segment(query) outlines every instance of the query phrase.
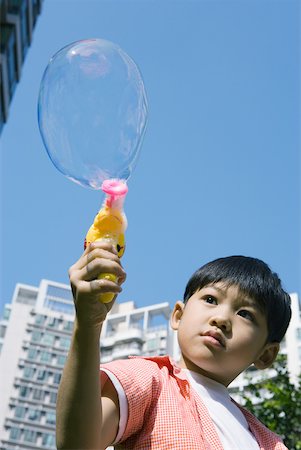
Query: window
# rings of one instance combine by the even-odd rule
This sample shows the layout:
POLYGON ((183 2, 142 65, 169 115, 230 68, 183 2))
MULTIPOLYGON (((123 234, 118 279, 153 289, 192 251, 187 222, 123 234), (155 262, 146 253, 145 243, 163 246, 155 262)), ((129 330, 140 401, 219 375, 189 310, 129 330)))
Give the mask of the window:
POLYGON ((35 360, 36 359, 38 354, 37 349, 33 347, 29 347, 28 352, 28 359, 33 360, 35 360))
POLYGON ((160 342, 160 346, 161 350, 162 348, 166 348, 167 342, 166 337, 162 337, 161 335, 160 342))
POLYGON ((31 341, 34 342, 40 342, 42 337, 42 332, 38 330, 33 330, 32 332, 31 341))
POLYGON ((27 398, 29 397, 30 392, 30 388, 26 386, 20 386, 19 389, 19 393, 20 397, 27 398))
POLYGON ((6 325, 0 325, 0 338, 4 338, 6 330, 6 325))
POLYGON ((40 12, 40 0, 32 0, 32 7, 33 21, 33 25, 35 25, 37 17, 40 12))
POLYGON ((59 384, 60 382, 61 377, 61 373, 54 373, 53 376, 53 383, 55 384, 59 384))
POLYGON ((36 400, 41 401, 44 399, 44 391, 40 389, 35 388, 34 390, 33 388, 33 392, 32 399, 36 400))
POLYGON ((24 418, 25 416, 26 408, 22 406, 18 405, 15 407, 14 416, 14 417, 19 418, 24 418))
POLYGON ((55 425, 56 421, 56 416, 54 411, 50 411, 46 412, 46 423, 50 425, 55 425))
POLYGON ((40 357, 40 361, 43 362, 51 362, 52 358, 52 356, 50 352, 46 351, 42 351, 40 357))
POLYGON ((51 393, 50 391, 50 400, 49 400, 51 404, 56 404, 57 397, 57 393, 52 391, 51 393))
POLYGON ((8 26, 11 30, 9 39, 7 45, 7 62, 8 68, 9 88, 10 98, 12 97, 17 81, 17 71, 16 50, 16 42, 15 37, 14 26, 8 26))
POLYGON ((37 291, 35 290, 24 288, 21 287, 18 292, 16 301, 19 303, 30 305, 34 306, 36 301, 37 295, 37 291))
POLYGON ((61 301, 54 300, 49 298, 50 297, 46 297, 44 305, 45 305, 45 307, 51 309, 49 310, 65 313, 71 315, 75 314, 74 313, 74 307, 73 303, 64 303, 61 301))
POLYGON ((30 408, 28 411, 28 416, 27 416, 29 420, 34 421, 40 421, 41 416, 41 412, 39 410, 30 408))
POLYGON ((43 381, 47 379, 48 373, 47 371, 43 369, 39 369, 37 375, 37 380, 39 381, 43 381))
POLYGON ((38 325, 43 325, 45 321, 46 317, 46 316, 39 314, 37 314, 35 318, 35 324, 38 325))
POLYGON ((55 337, 54 335, 49 333, 45 333, 42 339, 42 343, 49 346, 53 346, 54 345, 55 337))
POLYGON ((9 438, 9 439, 17 441, 20 440, 21 434, 21 430, 19 428, 13 427, 10 429, 9 438))
POLYGON ((111 356, 112 354, 112 349, 103 349, 105 350, 101 350, 101 356, 104 357, 111 356))
POLYGON ((68 337, 61 337, 60 340, 60 347, 65 349, 69 349, 71 343, 71 339, 68 337))
POLYGON ((296 333, 298 342, 299 341, 301 341, 301 328, 297 328, 296 333))
POLYGON ((154 350, 158 348, 159 348, 159 341, 157 337, 156 338, 152 338, 147 341, 147 349, 150 350, 154 350))
POLYGON ((35 431, 27 429, 24 430, 24 435, 23 440, 28 442, 35 443, 37 438, 37 433, 35 431))
POLYGON ((60 320, 59 319, 54 317, 50 317, 48 321, 48 322, 47 326, 53 328, 58 329, 56 328, 60 328, 59 327, 60 320))
POLYGON ((21 33, 22 42, 22 46, 23 59, 24 61, 25 55, 29 45, 28 38, 29 31, 28 30, 27 13, 28 15, 27 7, 28 9, 27 2, 22 2, 20 10, 21 33))
POLYGON ((35 370, 34 369, 33 367, 29 366, 25 366, 23 372, 23 377, 28 379, 32 379, 34 375, 35 370))
POLYGON ((55 435, 53 434, 44 433, 42 439, 42 445, 46 447, 55 448, 55 435))
POLYGON ((63 328, 65 331, 69 331, 71 332, 73 328, 73 322, 71 321, 65 321, 63 327, 63 328))
POLYGON ((140 350, 141 348, 141 346, 139 342, 134 342, 136 341, 132 342, 128 345, 128 347, 130 351, 133 350, 137 349, 140 350))
POLYGON ((60 366, 64 366, 66 360, 66 356, 64 355, 57 355, 57 364, 60 366))
POLYGON ((3 319, 8 320, 10 316, 11 309, 9 307, 5 307, 3 315, 3 319))
POLYGON ((72 297, 72 293, 70 288, 66 288, 49 284, 47 290, 47 295, 50 296, 63 299, 65 300, 69 300, 73 303, 72 297))

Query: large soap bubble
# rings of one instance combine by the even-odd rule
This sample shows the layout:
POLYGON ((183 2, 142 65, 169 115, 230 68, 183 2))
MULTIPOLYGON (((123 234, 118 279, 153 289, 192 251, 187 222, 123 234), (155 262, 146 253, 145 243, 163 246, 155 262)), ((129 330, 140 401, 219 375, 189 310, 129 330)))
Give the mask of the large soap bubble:
POLYGON ((58 51, 51 59, 45 71, 41 82, 38 105, 38 118, 40 131, 48 154, 56 168, 73 181, 85 187, 100 189, 103 181, 110 178, 128 179, 135 165, 147 120, 147 103, 143 80, 135 63, 120 47, 108 41, 99 39, 89 39, 75 42, 58 51))

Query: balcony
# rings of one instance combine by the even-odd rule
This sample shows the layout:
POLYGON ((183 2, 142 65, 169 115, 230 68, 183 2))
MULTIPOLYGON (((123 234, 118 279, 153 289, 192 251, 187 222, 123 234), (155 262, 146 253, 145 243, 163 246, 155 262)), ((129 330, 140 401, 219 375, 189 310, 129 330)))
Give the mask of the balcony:
POLYGON ((141 356, 142 352, 142 348, 140 345, 136 346, 126 345, 127 346, 122 345, 121 347, 116 346, 118 347, 113 348, 112 352, 107 352, 106 354, 102 355, 101 356, 101 364, 103 364, 119 359, 126 359, 129 355, 132 356, 141 356))
POLYGON ((118 348, 114 348, 112 354, 112 359, 115 360, 120 359, 124 359, 128 357, 129 355, 134 356, 140 356, 141 354, 141 348, 137 347, 136 348, 134 347, 120 348, 116 347, 118 348))
POLYGON ((144 334, 142 329, 140 328, 131 328, 129 329, 120 331, 120 332, 117 331, 108 333, 107 335, 100 340, 101 348, 107 347, 111 347, 121 342, 136 341, 138 341, 142 343, 144 342, 144 334))

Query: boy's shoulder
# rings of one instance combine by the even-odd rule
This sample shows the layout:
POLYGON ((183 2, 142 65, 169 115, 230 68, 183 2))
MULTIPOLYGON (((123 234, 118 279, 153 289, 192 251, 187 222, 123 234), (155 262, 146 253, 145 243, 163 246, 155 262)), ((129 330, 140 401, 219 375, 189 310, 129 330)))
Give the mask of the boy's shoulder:
POLYGON ((101 368, 106 368, 110 369, 111 367, 127 370, 132 368, 139 371, 140 366, 143 370, 147 367, 152 370, 157 371, 163 368, 167 368, 169 371, 173 371, 175 367, 175 363, 172 360, 167 354, 163 356, 130 356, 126 359, 115 360, 107 363, 101 363, 101 368))
POLYGON ((287 447, 283 443, 282 439, 279 435, 272 431, 263 424, 258 418, 245 408, 232 399, 232 400, 243 413, 248 423, 250 429, 253 434, 258 442, 260 442, 263 447, 268 449, 271 448, 277 450, 287 450, 287 447))
POLYGON ((133 388, 134 384, 139 383, 141 388, 146 388, 152 384, 156 384, 159 391, 164 379, 169 384, 173 382, 179 383, 180 385, 188 383, 186 377, 174 361, 167 355, 163 356, 130 356, 126 359, 113 361, 105 364, 100 364, 100 369, 104 369, 109 371, 115 375, 121 383, 124 388, 129 387, 133 388))

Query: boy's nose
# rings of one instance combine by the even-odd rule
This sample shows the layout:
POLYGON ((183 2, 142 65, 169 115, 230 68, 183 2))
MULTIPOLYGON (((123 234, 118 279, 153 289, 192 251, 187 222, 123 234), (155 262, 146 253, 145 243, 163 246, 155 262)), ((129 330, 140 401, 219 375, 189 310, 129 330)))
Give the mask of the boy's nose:
POLYGON ((230 319, 224 316, 220 315, 215 315, 217 316, 213 316, 210 320, 210 324, 211 326, 215 326, 225 332, 229 333, 232 329, 232 324, 230 319))

